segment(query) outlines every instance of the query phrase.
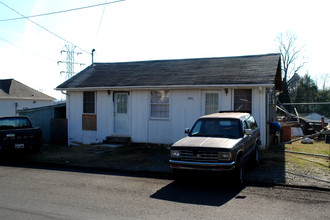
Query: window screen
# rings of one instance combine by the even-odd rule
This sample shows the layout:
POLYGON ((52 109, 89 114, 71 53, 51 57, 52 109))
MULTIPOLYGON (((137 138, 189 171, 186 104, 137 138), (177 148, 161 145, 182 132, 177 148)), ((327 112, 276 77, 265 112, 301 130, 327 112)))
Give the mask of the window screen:
POLYGON ((151 117, 154 118, 169 118, 169 91, 167 90, 158 90, 156 91, 151 91, 151 117))
POLYGON ((234 92, 234 110, 237 111, 242 111, 251 112, 252 110, 252 90, 250 89, 235 89, 234 92))
POLYGON ((205 96, 205 114, 210 114, 219 112, 218 111, 218 94, 216 93, 206 93, 205 96))

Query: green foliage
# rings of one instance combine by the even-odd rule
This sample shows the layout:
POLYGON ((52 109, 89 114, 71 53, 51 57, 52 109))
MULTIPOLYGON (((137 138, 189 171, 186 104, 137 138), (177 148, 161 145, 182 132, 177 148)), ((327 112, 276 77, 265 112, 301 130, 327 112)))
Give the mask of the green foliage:
MULTIPOLYGON (((322 89, 324 90, 319 90, 318 93, 318 100, 316 101, 321 102, 330 102, 330 89, 322 89)), ((324 115, 328 117, 330 116, 330 104, 328 105, 320 105, 318 109, 319 113, 322 115, 324 115)))
MULTIPOLYGON (((325 102, 330 102, 330 90, 328 89, 319 90, 315 81, 311 79, 310 75, 308 73, 302 78, 301 78, 299 83, 296 89, 296 92, 294 98, 294 103, 304 103, 325 102)), ((307 114, 312 112, 316 112, 322 115, 329 116, 330 114, 330 106, 328 105, 312 105, 309 104, 305 105, 297 105, 296 107, 298 111, 298 112, 307 114)))
POLYGON ((308 73, 302 78, 301 78, 296 90, 296 93, 294 98, 294 102, 297 103, 301 103, 308 102, 308 103, 312 102, 316 102, 318 98, 318 88, 316 84, 311 78, 309 74, 308 73))

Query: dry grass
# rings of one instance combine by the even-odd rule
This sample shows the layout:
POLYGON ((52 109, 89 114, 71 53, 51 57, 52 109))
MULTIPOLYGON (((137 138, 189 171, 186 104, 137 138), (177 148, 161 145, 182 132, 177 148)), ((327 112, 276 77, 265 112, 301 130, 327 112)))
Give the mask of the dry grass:
POLYGON ((313 143, 315 144, 302 144, 301 141, 296 141, 298 142, 294 142, 291 144, 286 144, 285 146, 285 150, 293 151, 297 152, 313 154, 319 155, 330 156, 330 144, 323 142, 325 141, 318 141, 313 143))
MULTIPOLYGON (((330 174, 330 164, 329 157, 322 157, 300 154, 281 151, 266 151, 261 153, 261 165, 266 171, 268 167, 269 168, 268 172, 273 173, 277 172, 274 177, 278 181, 283 180, 281 181, 286 182, 292 180, 296 182, 304 183, 308 185, 310 181, 317 183, 322 183, 330 186, 329 178, 330 174)), ((298 146, 293 145, 293 148, 298 146)))

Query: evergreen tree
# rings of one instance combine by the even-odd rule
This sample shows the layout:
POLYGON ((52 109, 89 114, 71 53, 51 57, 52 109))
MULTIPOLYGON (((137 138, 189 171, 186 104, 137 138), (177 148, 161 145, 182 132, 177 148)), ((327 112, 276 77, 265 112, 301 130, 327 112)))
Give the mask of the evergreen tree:
MULTIPOLYGON (((326 89, 324 86, 323 89, 318 91, 318 102, 330 102, 330 89, 326 89)), ((327 117, 330 117, 330 104, 326 104, 328 105, 319 105, 318 109, 318 113, 327 117)))
MULTIPOLYGON (((316 81, 313 81, 308 73, 306 73, 304 77, 300 79, 300 81, 297 87, 294 99, 295 104, 296 103, 312 103, 317 101, 318 99, 318 88, 315 82, 316 81)), ((299 112, 309 113, 312 110, 316 110, 315 107, 308 105, 301 105, 297 106, 299 112)))

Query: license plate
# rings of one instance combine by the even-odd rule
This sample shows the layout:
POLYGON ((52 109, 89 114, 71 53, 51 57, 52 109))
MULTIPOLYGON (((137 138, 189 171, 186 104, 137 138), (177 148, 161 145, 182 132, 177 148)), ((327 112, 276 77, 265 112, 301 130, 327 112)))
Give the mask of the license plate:
POLYGON ((24 144, 15 144, 15 149, 24 149, 24 144))

